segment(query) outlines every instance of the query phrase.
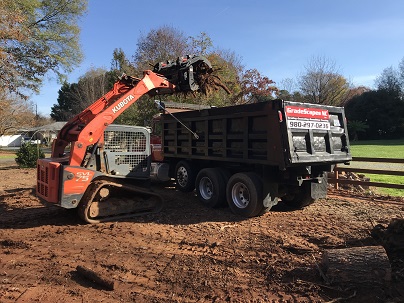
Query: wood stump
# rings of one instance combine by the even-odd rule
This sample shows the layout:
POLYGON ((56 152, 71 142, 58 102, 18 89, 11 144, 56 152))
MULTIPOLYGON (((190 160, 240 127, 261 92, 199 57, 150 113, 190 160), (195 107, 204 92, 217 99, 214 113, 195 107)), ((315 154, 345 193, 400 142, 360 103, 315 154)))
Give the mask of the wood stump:
POLYGON ((366 246, 362 247, 357 247, 341 249, 331 249, 324 251, 321 266, 322 264, 323 275, 329 284, 345 287, 352 287, 364 289, 374 288, 385 289, 391 281, 391 268, 389 260, 385 250, 382 246, 366 246))

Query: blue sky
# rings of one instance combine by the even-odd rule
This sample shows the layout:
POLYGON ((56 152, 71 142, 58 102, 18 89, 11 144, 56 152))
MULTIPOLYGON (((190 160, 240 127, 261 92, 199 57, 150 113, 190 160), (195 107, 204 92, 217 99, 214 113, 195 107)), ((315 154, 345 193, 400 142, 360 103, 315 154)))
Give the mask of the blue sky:
MULTIPOLYGON (((259 0, 242 1, 228 0, 183 1, 177 0, 168 1, 100 0, 89 0, 89 8, 87 14, 81 20, 81 44, 86 59, 68 77, 68 82, 74 82, 91 67, 100 67, 109 68, 114 48, 122 48, 130 58, 134 53, 139 36, 165 25, 171 26, 183 32, 187 36, 196 36, 205 31, 211 38, 215 47, 234 51, 241 59, 246 68, 256 68, 263 74, 278 83, 284 78, 296 78, 304 71, 304 67, 313 56, 322 56, 335 62, 339 72, 355 85, 373 86, 375 78, 388 66, 396 67, 404 55, 404 1, 400 0, 375 1, 371 0, 330 1, 324 0, 287 0, 281 1, 259 0)), ((60 86, 50 74, 45 81, 40 93, 32 96, 32 101, 36 103, 41 114, 48 115, 52 105, 56 103, 60 86)))

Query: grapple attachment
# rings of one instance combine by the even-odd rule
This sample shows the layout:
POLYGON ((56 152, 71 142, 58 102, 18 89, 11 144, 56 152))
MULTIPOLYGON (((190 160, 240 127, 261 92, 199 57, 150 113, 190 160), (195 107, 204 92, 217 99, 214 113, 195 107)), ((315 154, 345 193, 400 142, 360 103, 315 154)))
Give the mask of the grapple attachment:
POLYGON ((162 75, 167 78, 168 81, 175 85, 178 92, 188 92, 199 91, 201 88, 201 83, 204 78, 204 76, 213 72, 212 66, 208 59, 202 56, 195 56, 197 55, 190 56, 188 55, 184 57, 179 57, 174 61, 170 60, 158 63, 154 65, 153 72, 162 75))

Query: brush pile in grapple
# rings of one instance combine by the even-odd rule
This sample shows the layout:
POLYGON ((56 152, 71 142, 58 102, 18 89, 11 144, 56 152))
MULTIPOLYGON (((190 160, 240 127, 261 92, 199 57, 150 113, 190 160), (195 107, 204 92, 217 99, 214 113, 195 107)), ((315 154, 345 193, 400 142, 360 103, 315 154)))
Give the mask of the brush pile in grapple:
POLYGON ((222 82, 218 76, 213 74, 214 71, 211 64, 208 59, 202 56, 186 56, 184 57, 179 57, 174 61, 170 60, 158 63, 154 65, 153 72, 160 74, 167 78, 167 80, 176 86, 176 92, 186 93, 199 91, 207 95, 213 91, 223 88, 228 94, 231 91, 222 82))

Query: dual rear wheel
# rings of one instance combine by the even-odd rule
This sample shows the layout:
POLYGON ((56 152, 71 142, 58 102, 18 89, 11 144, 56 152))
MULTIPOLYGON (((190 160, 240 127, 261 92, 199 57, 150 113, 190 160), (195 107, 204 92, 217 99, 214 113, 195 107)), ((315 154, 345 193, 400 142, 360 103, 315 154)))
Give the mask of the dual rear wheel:
POLYGON ((198 174, 196 178, 196 193, 200 201, 205 205, 212 208, 216 208, 221 207, 226 205, 226 185, 230 177, 230 173, 223 169, 219 168, 206 168, 201 170, 198 174))
POLYGON ((236 173, 230 178, 226 188, 227 201, 231 210, 235 213, 242 216, 247 217, 252 217, 257 216, 262 213, 264 209, 263 200, 263 187, 261 179, 258 175, 254 173, 249 172, 247 173, 236 173))
MULTIPOLYGON (((184 192, 189 192, 195 189, 198 199, 206 206, 212 208, 222 207, 228 205, 232 211, 234 213, 244 217, 252 217, 260 215, 269 210, 270 207, 263 206, 263 184, 261 179, 256 173, 250 172, 243 172, 232 175, 230 172, 223 168, 204 168, 195 176, 195 171, 187 161, 179 161, 176 167, 175 176, 177 189, 184 192)), ((314 199, 311 198, 310 191, 307 186, 301 186, 296 188, 288 194, 282 197, 282 201, 289 206, 295 208, 301 208, 313 203, 314 199)))
POLYGON ((251 173, 237 173, 232 176, 228 171, 220 168, 207 168, 201 170, 196 177, 196 192, 199 199, 206 206, 215 208, 224 206, 226 205, 226 201, 233 213, 246 217, 254 217, 261 213, 264 207, 263 205, 262 190, 262 182, 258 175, 251 173))

